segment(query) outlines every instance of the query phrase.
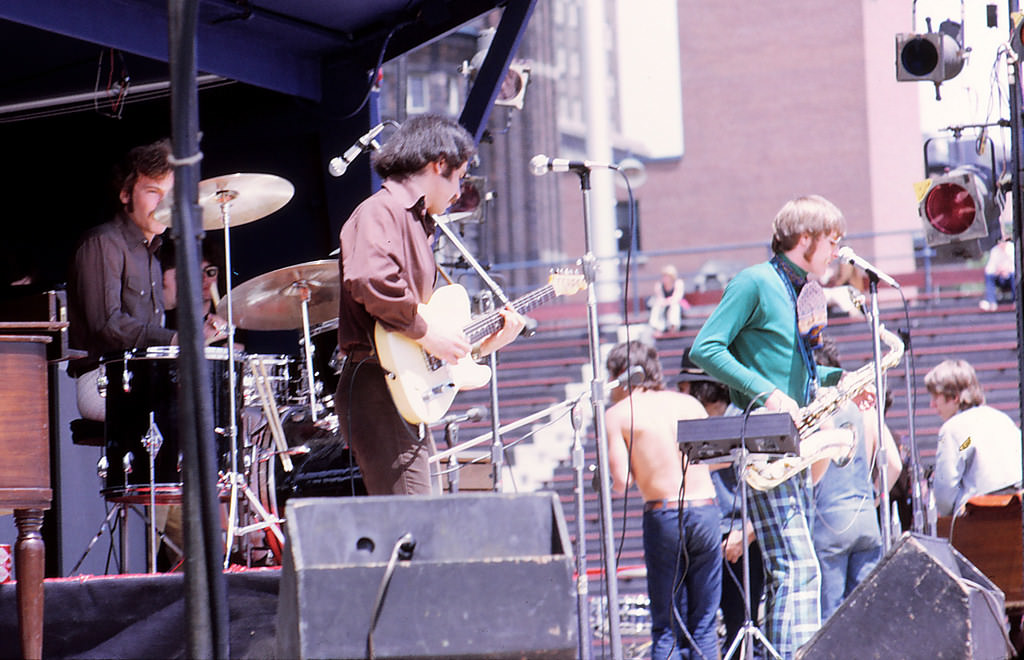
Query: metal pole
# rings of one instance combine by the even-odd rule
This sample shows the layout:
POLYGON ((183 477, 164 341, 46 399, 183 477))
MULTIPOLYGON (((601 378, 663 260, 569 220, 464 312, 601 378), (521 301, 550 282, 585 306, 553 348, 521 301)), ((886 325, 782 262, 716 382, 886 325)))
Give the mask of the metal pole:
MULTIPOLYGON (((1013 207, 1013 235, 1015 270, 1014 276, 1015 312, 1017 331, 1018 374, 1024 374, 1024 320, 1020 297, 1020 285, 1022 273, 1024 269, 1024 254, 1022 254, 1022 204, 1021 183, 1022 161, 1021 153, 1022 125, 1021 92, 1019 80, 1020 76, 1020 63, 1014 53, 1010 52, 1007 56, 1008 86, 1011 138, 1012 177, 1011 196, 1013 207)), ((1019 10, 1018 0, 1008 0, 1008 16, 1012 29, 1017 29, 1013 24, 1013 17, 1019 10)), ((1019 383, 1018 395, 1019 415, 1024 415, 1024 384, 1019 383)), ((1018 416, 1018 425, 1022 421, 1018 416)))
POLYGON ((590 170, 584 169, 576 172, 580 176, 583 204, 586 252, 582 261, 583 271, 589 285, 587 289, 588 335, 592 374, 590 395, 594 414, 595 442, 597 451, 599 483, 603 485, 599 488, 602 552, 607 600, 607 612, 611 651, 613 660, 621 660, 623 656, 619 620, 617 578, 610 490, 608 486, 609 467, 607 452, 607 436, 604 417, 605 409, 604 403, 605 389, 602 366, 600 362, 600 348, 597 291, 595 286, 596 276, 596 259, 592 251, 592 236, 590 200, 590 170))
POLYGON ((169 52, 172 134, 175 174, 173 226, 177 240, 176 260, 178 291, 184 294, 179 300, 179 340, 180 350, 179 428, 183 459, 184 528, 187 548, 185 567, 186 578, 187 656, 201 658, 230 658, 226 584, 219 565, 220 531, 216 478, 217 468, 214 447, 210 372, 204 356, 199 268, 199 242, 201 227, 197 229, 198 163, 201 157, 198 144, 198 105, 196 79, 196 32, 198 17, 198 0, 168 0, 169 52))
POLYGON ((872 353, 875 373, 877 435, 876 464, 881 476, 880 511, 880 522, 883 553, 890 550, 892 535, 889 491, 887 485, 887 452, 884 440, 883 410, 884 406, 884 375, 881 368, 881 355, 878 300, 878 278, 875 273, 868 271, 871 306, 872 353))

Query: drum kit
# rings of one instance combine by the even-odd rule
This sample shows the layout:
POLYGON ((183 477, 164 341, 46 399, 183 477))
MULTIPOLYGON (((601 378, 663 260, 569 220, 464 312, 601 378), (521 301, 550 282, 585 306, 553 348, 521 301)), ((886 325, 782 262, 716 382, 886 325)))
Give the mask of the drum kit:
MULTIPOLYGON (((206 359, 210 366, 215 430, 222 465, 219 489, 228 508, 224 565, 241 554, 248 563, 279 563, 283 541, 280 514, 287 491, 303 492, 294 486, 294 473, 316 445, 330 447, 332 476, 340 491, 347 482, 353 495, 361 485, 351 460, 337 435, 337 419, 333 412, 333 396, 336 383, 336 331, 339 300, 339 270, 336 260, 321 260, 278 269, 232 287, 230 228, 263 218, 288 203, 295 188, 286 180, 270 174, 233 174, 200 181, 198 198, 204 230, 223 229, 227 294, 216 303, 216 312, 227 320, 227 346, 235 346, 235 330, 300 330, 299 362, 287 355, 260 355, 207 346, 206 359)), ((177 346, 132 350, 103 360, 106 379, 106 443, 104 496, 111 502, 149 505, 181 503, 182 490, 181 456, 177 442, 177 346)), ((150 516, 151 569, 155 569, 156 532, 150 516)), ((157 218, 170 225, 170 208, 158 209, 157 218)))

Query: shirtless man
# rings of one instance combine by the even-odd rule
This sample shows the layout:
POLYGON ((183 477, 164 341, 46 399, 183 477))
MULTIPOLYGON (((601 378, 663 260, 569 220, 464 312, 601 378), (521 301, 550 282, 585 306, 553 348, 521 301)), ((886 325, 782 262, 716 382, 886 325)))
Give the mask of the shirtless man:
POLYGON ((652 622, 652 659, 679 658, 681 649, 692 649, 690 656, 713 660, 721 657, 714 618, 720 600, 722 559, 719 529, 720 515, 707 465, 684 465, 677 438, 677 421, 708 416, 700 402, 687 394, 665 390, 658 355, 654 348, 636 340, 614 347, 606 360, 610 378, 616 378, 637 364, 644 369, 644 381, 636 387, 616 387, 611 396, 613 403, 606 411, 609 465, 613 491, 622 492, 635 483, 644 500, 643 537, 652 622))

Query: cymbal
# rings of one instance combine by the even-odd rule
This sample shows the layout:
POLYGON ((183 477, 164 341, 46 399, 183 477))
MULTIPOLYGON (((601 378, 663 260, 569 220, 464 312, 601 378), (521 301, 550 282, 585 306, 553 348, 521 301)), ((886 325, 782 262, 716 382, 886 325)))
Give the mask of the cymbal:
MULTIPOLYGON (((224 229, 224 212, 231 227, 248 223, 267 216, 283 207, 294 195, 294 186, 287 180, 279 176, 268 174, 238 173, 209 178, 198 183, 198 203, 202 210, 202 225, 204 230, 224 229)), ((172 196, 168 195, 154 213, 157 220, 167 225, 171 224, 171 215, 172 196)))
MULTIPOLYGON (((309 322, 311 326, 334 319, 338 316, 340 293, 338 262, 334 260, 320 260, 283 268, 255 277, 235 287, 230 293, 235 326, 252 330, 279 330, 298 329, 302 327, 301 305, 304 294, 308 293, 309 303, 309 322)), ((217 312, 226 314, 227 297, 218 302, 217 312)))

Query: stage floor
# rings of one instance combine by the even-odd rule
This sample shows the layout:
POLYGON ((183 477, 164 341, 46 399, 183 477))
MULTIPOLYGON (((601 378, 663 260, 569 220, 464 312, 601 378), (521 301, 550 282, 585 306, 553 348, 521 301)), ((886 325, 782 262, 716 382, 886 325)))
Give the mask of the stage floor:
MULTIPOLYGON (((44 584, 45 602, 43 656, 47 658, 93 658, 100 659, 143 658, 186 658, 187 637, 183 573, 167 574, 47 579, 44 584)), ((280 568, 233 571, 226 574, 230 617, 231 658, 274 658, 278 592, 280 568)), ((20 658, 15 583, 0 585, 0 658, 20 658)))

